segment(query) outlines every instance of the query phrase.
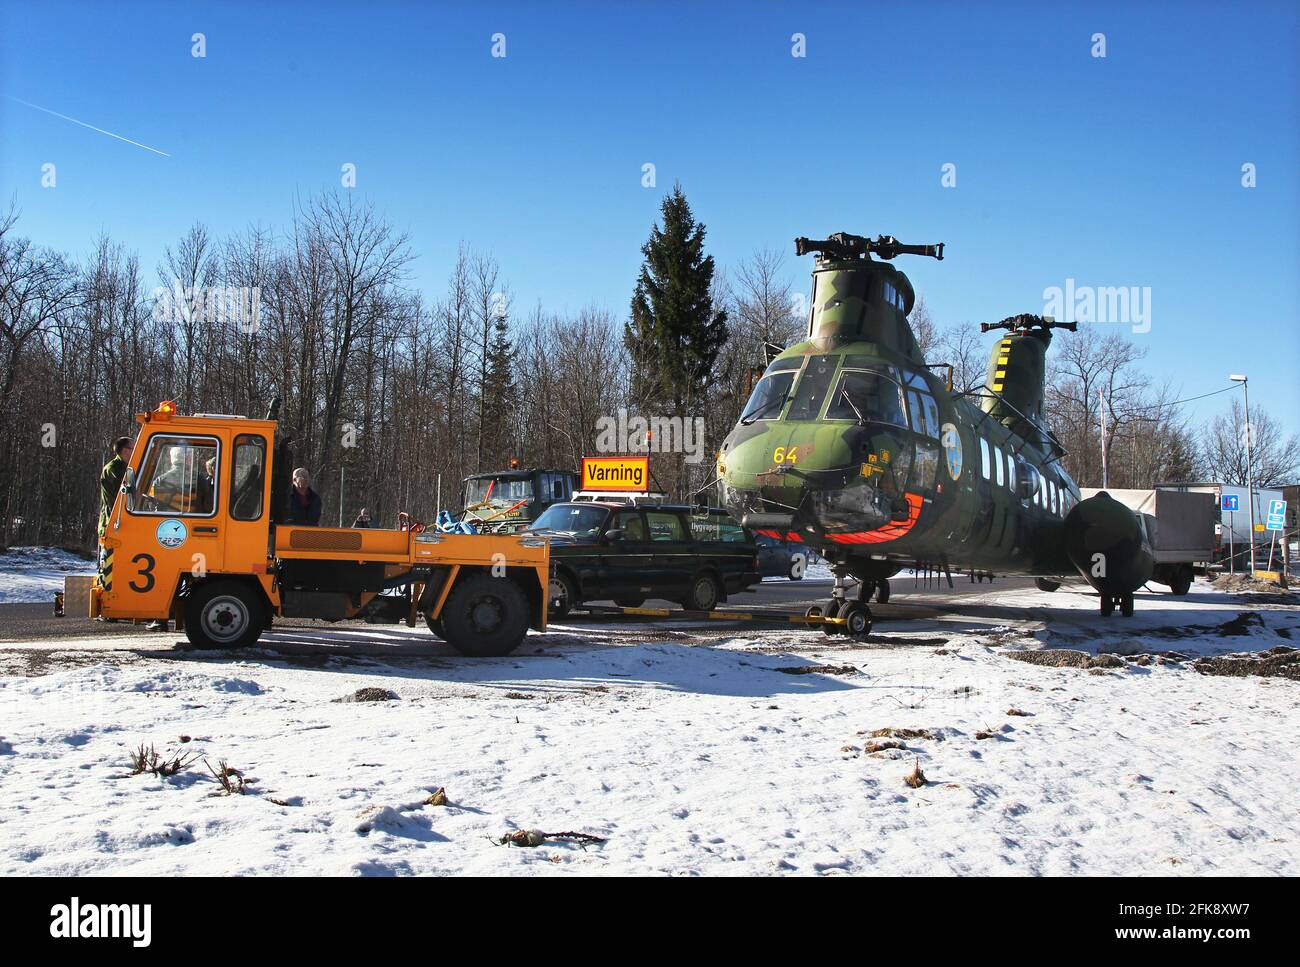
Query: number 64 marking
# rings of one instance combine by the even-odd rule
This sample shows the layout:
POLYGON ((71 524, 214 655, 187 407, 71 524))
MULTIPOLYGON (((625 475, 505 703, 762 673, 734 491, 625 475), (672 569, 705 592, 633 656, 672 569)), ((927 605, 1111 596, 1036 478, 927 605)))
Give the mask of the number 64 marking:
POLYGON ((132 580, 128 585, 132 590, 141 593, 147 593, 152 590, 155 585, 155 580, 153 572, 156 562, 150 554, 142 553, 132 557, 132 563, 139 565, 138 579, 143 581, 143 586, 137 586, 136 580, 132 580))
POLYGON ((797 463, 797 446, 787 448, 785 447, 778 447, 774 450, 773 457, 773 461, 778 464, 786 462, 797 463))

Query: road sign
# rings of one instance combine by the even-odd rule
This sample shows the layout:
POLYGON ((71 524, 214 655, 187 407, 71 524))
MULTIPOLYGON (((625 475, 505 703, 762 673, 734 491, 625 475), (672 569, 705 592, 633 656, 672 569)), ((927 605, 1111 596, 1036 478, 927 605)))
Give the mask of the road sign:
POLYGON ((1234 512, 1239 511, 1239 496, 1234 494, 1224 494, 1221 498, 1221 504, 1222 510, 1234 512))
POLYGON ((1280 531, 1284 530, 1284 523, 1286 507, 1286 500, 1278 499, 1270 500, 1270 505, 1266 525, 1266 529, 1270 531, 1280 531))

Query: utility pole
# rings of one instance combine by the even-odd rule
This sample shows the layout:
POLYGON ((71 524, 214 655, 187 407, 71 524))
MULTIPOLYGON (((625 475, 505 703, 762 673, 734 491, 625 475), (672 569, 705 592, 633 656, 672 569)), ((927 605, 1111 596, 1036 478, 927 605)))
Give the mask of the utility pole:
POLYGON ((1250 575, 1254 576, 1256 568, 1255 545, 1255 507, 1253 489, 1252 429, 1249 417, 1248 386, 1248 379, 1246 375, 1238 375, 1234 374, 1229 377, 1231 381, 1239 382, 1243 385, 1245 414, 1245 429, 1247 464, 1247 492, 1249 511, 1250 530, 1249 534, 1250 544, 1250 575))
POLYGON ((343 465, 340 465, 340 483, 339 500, 338 527, 343 528, 343 507, 344 495, 345 469, 343 465))
POLYGON ((1099 388, 1098 393, 1100 416, 1101 441, 1102 486, 1105 490, 1108 486, 1108 453, 1106 429, 1106 409, 1103 390, 1099 388))

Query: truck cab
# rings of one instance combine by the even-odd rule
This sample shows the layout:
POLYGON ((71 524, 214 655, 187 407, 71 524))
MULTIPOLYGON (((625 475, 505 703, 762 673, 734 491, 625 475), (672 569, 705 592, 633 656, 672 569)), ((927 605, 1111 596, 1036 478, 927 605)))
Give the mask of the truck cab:
POLYGON ((510 470, 476 474, 464 478, 461 519, 481 532, 512 533, 526 528, 553 504, 570 500, 574 491, 577 476, 573 471, 537 468, 521 469, 514 467, 510 470))
POLYGON ((173 403, 163 403, 154 412, 138 415, 140 433, 101 543, 102 569, 90 592, 90 615, 142 620, 174 620, 197 647, 251 646, 276 617, 404 621, 411 626, 422 616, 429 629, 465 654, 508 654, 531 628, 545 630, 550 546, 538 538, 444 533, 430 529, 392 530, 289 526, 274 521, 273 470, 276 422, 225 415, 179 416, 173 403))

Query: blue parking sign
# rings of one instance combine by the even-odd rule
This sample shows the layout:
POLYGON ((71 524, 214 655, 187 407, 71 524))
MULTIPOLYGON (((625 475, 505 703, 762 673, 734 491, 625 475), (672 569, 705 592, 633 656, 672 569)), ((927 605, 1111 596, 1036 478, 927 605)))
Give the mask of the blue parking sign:
POLYGON ((1270 500, 1270 506, 1265 529, 1269 531, 1283 531, 1286 507, 1285 500, 1278 499, 1270 500))

